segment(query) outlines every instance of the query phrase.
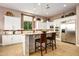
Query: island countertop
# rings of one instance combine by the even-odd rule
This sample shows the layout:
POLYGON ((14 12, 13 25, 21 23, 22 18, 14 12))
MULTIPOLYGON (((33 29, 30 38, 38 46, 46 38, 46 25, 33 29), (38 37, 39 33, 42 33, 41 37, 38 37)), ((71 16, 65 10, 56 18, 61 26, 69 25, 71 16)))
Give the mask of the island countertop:
MULTIPOLYGON (((34 31, 36 32, 31 31, 27 32, 28 31, 24 31, 23 34, 26 35, 31 35, 38 34, 42 34, 42 31, 34 31)), ((56 33, 56 31, 47 31, 46 33, 48 34, 49 33, 56 33)))

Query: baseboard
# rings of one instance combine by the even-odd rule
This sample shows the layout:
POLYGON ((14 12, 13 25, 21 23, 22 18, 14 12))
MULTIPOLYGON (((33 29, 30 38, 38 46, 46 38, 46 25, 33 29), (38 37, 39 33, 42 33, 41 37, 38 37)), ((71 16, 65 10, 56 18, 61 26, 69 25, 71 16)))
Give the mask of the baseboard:
POLYGON ((63 42, 75 45, 77 44, 71 42, 61 41, 63 42))
POLYGON ((0 46, 9 46, 17 44, 21 44, 23 42, 18 43, 8 44, 2 45, 4 44, 0 44, 0 46))
POLYGON ((79 44, 76 44, 76 46, 79 46, 79 44))

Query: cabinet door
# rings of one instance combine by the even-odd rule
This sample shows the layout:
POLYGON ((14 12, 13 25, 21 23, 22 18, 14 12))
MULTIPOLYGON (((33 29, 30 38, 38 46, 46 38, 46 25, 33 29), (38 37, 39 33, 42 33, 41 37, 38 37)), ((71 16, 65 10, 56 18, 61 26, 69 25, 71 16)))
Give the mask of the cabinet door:
POLYGON ((7 45, 12 43, 12 37, 9 35, 2 35, 2 45, 7 45))
POLYGON ((12 43, 19 43, 23 42, 24 38, 24 36, 20 35, 13 35, 12 38, 12 40, 13 38, 12 43))
POLYGON ((13 43, 17 43, 21 42, 21 37, 18 35, 13 35, 13 43))
POLYGON ((38 29, 47 29, 47 22, 38 22, 37 24, 36 22, 37 28, 38 29))
POLYGON ((18 43, 24 42, 25 38, 25 36, 21 35, 2 35, 2 44, 5 45, 13 44, 18 43))
POLYGON ((12 30, 13 21, 12 17, 6 16, 5 15, 4 24, 4 30, 12 30))
POLYGON ((21 29, 21 19, 19 17, 15 17, 5 16, 4 23, 4 29, 7 30, 16 30, 21 29))
POLYGON ((19 17, 15 17, 14 19, 13 17, 13 22, 12 27, 13 25, 13 30, 16 30, 21 29, 21 19, 19 17))

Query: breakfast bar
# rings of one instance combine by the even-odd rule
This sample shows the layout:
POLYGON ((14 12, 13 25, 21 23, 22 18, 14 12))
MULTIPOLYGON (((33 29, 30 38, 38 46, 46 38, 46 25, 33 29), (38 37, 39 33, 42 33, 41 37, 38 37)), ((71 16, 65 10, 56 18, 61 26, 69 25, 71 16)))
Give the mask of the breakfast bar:
MULTIPOLYGON (((25 39, 23 43, 23 54, 29 56, 31 54, 29 53, 35 52, 35 38, 41 37, 39 36, 43 33, 41 32, 33 32, 35 33, 32 32, 30 33, 24 33, 25 37, 25 39)), ((51 33, 57 33, 54 31, 48 31, 47 30, 46 35, 49 34, 48 36, 50 36, 51 33)))

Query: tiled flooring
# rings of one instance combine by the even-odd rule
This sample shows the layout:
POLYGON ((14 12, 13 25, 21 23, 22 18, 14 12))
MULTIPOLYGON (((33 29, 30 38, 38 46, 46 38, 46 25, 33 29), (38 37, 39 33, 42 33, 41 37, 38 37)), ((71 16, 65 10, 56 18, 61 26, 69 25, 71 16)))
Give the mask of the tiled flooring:
MULTIPOLYGON (((46 55, 44 52, 44 56, 79 56, 79 47, 76 46, 71 44, 61 42, 57 42, 57 49, 52 51, 53 50, 51 48, 48 48, 48 51, 46 55)), ((16 44, 14 45, 6 46, 0 47, 0 55, 3 56, 22 56, 23 55, 22 52, 22 44, 16 44)), ((35 52, 37 53, 32 53, 31 56, 40 56, 40 52, 35 52)))

